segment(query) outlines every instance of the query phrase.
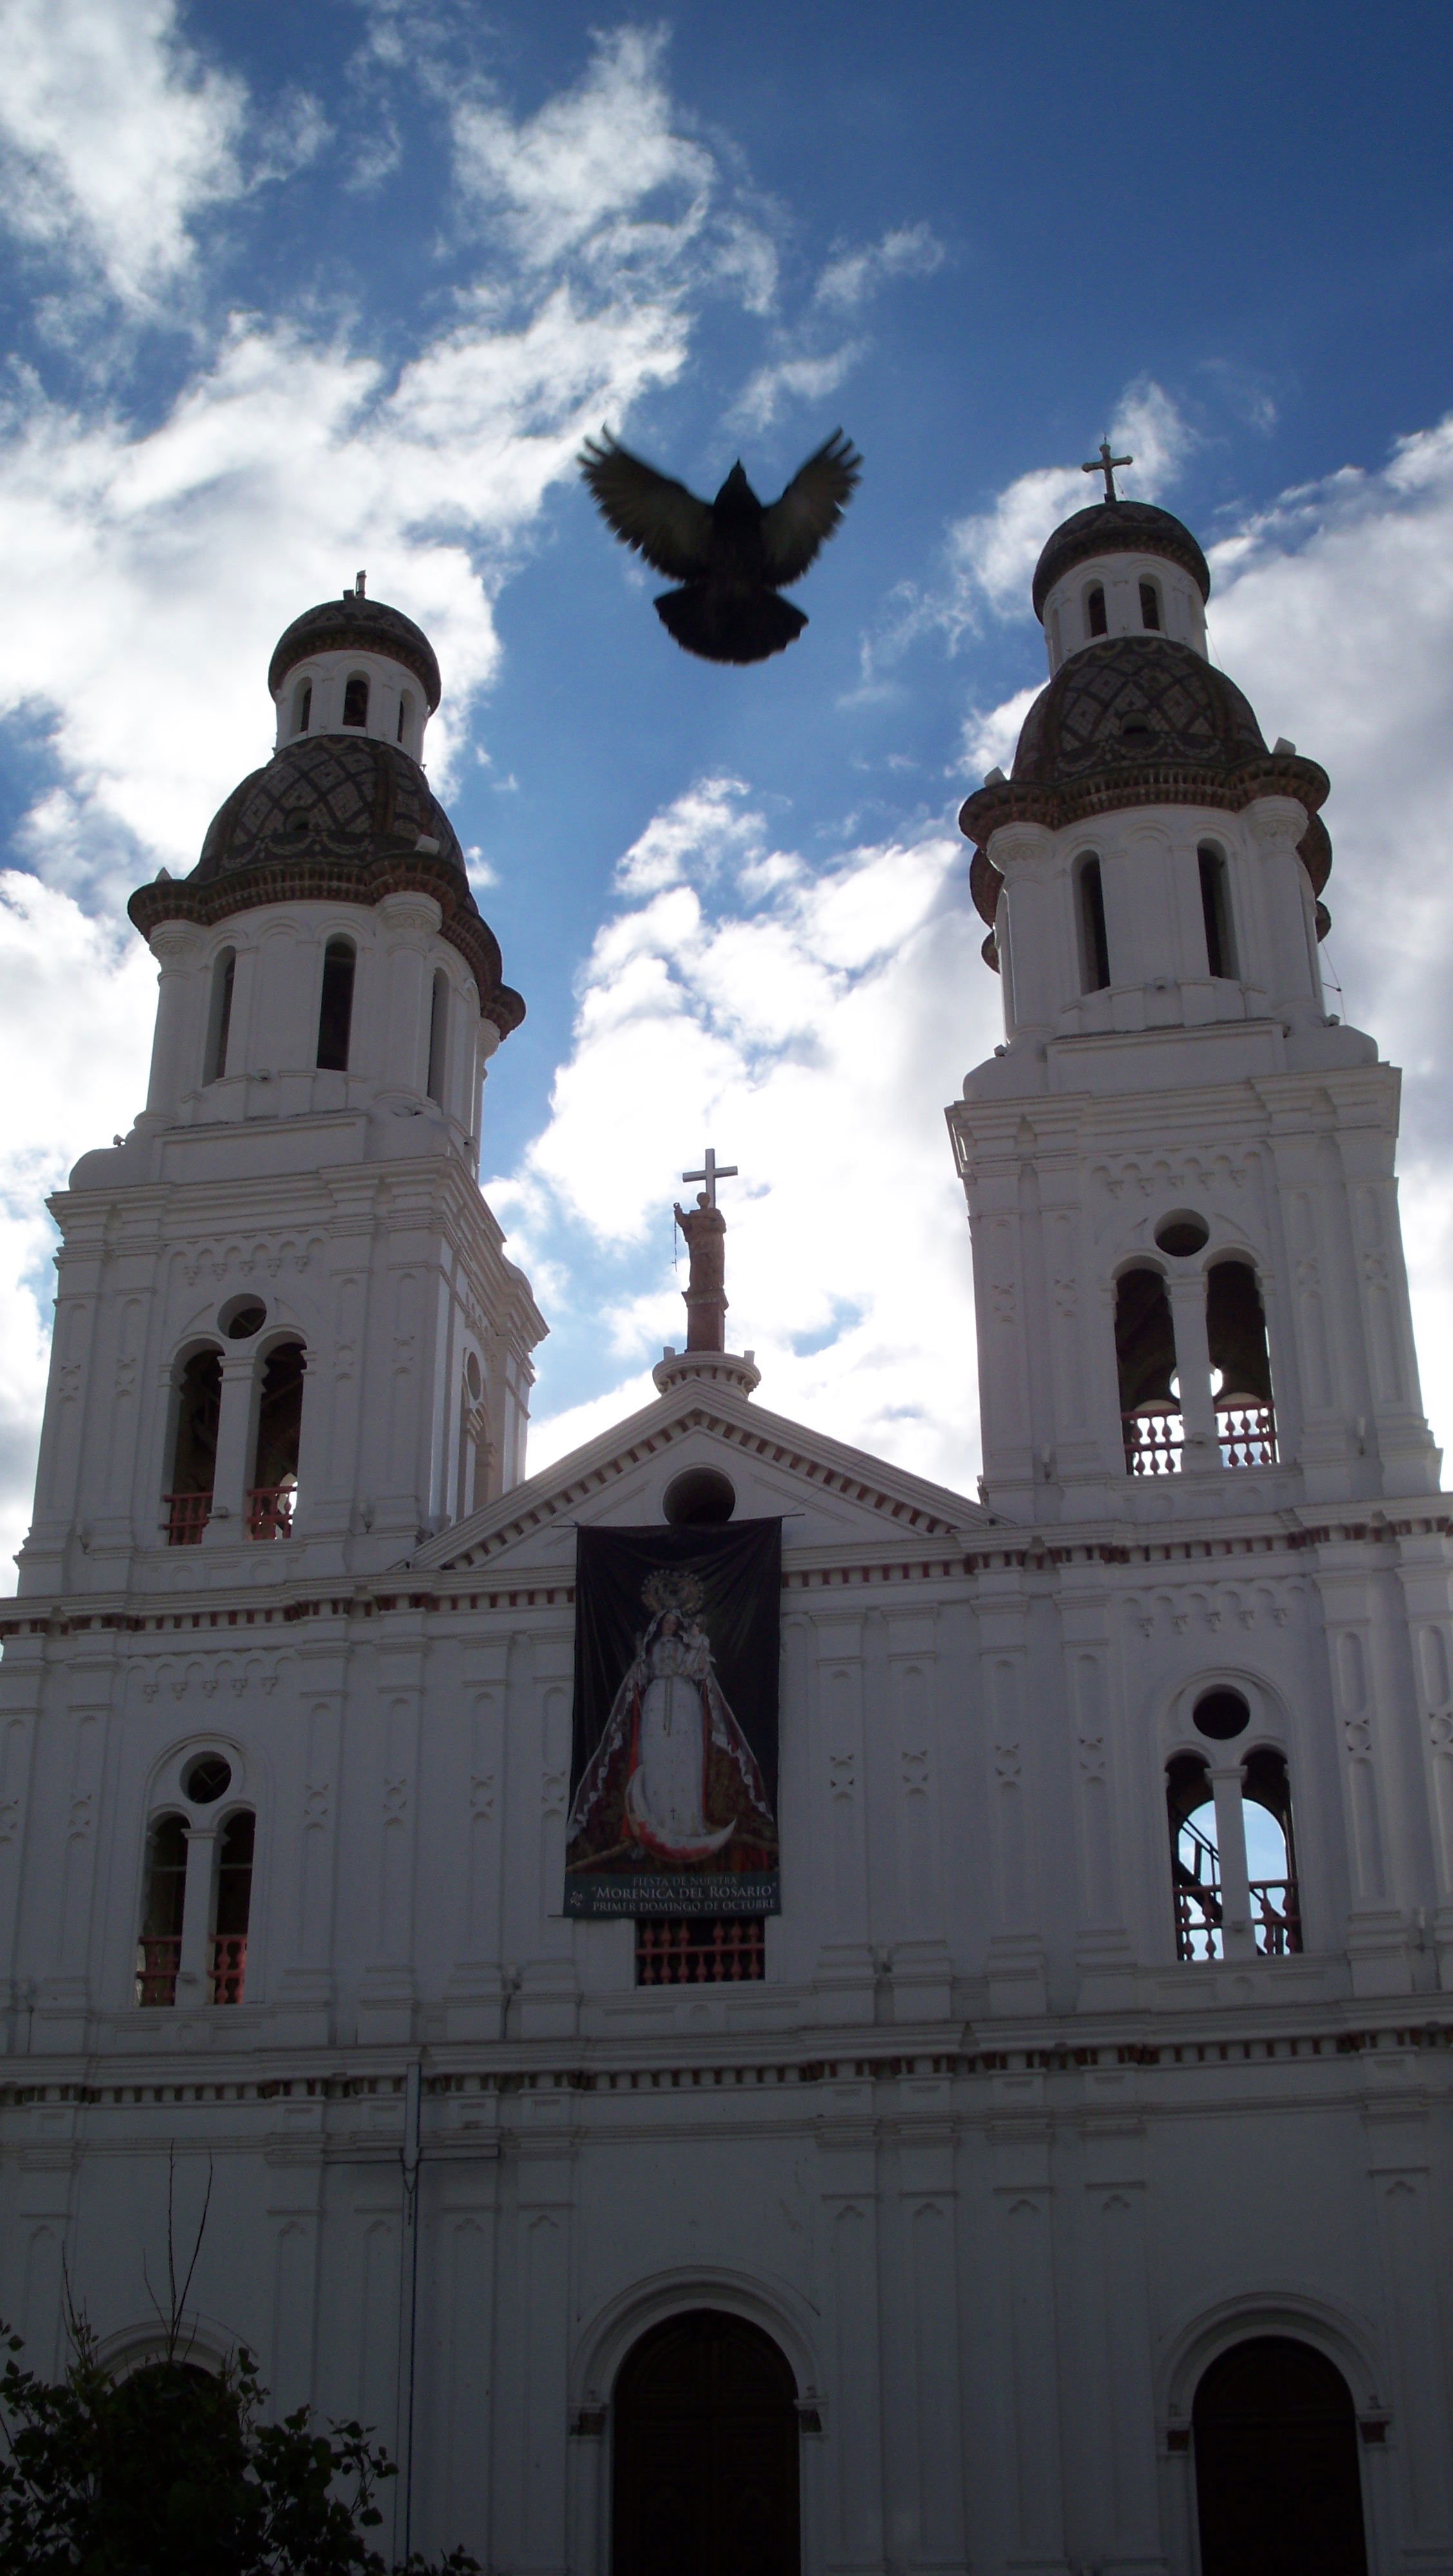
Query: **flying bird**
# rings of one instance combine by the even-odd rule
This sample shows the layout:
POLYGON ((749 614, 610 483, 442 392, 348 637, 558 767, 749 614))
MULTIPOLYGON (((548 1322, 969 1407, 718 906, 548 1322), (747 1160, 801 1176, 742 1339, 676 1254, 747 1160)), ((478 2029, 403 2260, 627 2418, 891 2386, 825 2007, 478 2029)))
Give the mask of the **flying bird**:
POLYGON ((659 572, 681 584, 653 601, 664 625, 682 648, 714 661, 749 665, 786 648, 809 622, 802 611, 778 595, 781 588, 800 579, 837 526, 859 478, 862 458, 839 429, 803 464, 776 502, 765 506, 754 493, 739 460, 710 504, 621 446, 608 432, 586 442, 579 461, 585 481, 610 528, 659 572))

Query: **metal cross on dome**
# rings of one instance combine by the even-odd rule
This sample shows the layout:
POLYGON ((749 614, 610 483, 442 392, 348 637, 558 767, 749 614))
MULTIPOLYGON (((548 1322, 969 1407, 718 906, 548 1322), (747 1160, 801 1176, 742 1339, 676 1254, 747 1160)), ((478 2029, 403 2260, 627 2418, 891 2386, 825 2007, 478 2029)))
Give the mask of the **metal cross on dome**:
POLYGON ((681 1176, 684 1183, 705 1182, 708 1205, 716 1207, 716 1184, 719 1179, 739 1176, 739 1166, 718 1166, 714 1149, 708 1147, 705 1152, 704 1169, 685 1172, 681 1176))
POLYGON ((1083 463, 1081 469, 1085 473, 1103 472, 1106 486, 1105 497, 1107 503, 1115 503, 1119 497, 1115 491, 1114 470, 1133 464, 1134 458, 1130 455, 1116 457, 1112 455, 1109 440, 1105 439, 1101 442, 1097 458, 1083 463))

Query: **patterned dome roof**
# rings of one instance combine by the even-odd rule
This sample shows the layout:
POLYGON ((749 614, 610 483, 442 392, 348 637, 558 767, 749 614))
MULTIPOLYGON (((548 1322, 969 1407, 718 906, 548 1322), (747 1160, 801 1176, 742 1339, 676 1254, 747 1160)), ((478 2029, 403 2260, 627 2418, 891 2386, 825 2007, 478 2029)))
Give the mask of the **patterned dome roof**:
POLYGON ((1210 596, 1211 578, 1204 554, 1193 534, 1172 514, 1150 503, 1119 499, 1091 505, 1072 515, 1053 532, 1042 551, 1035 571, 1032 596, 1036 615, 1042 615, 1044 601, 1053 585, 1076 564, 1102 554, 1130 552, 1155 555, 1176 563, 1196 580, 1204 600, 1210 596))
POLYGON ((1031 706, 1021 729, 1011 777, 997 771, 961 806, 960 827, 976 847, 970 875, 974 900, 985 919, 994 922, 999 879, 987 852, 995 831, 1012 822, 1033 821, 1051 830, 1129 807, 1188 805, 1238 811, 1263 796, 1289 796, 1301 802, 1309 820, 1298 850, 1318 895, 1331 874, 1331 845, 1319 811, 1329 792, 1329 780, 1319 765, 1282 744, 1269 752, 1252 707, 1234 683, 1192 648, 1160 634, 1133 633, 1093 643, 1070 656, 1031 706))
POLYGON ((1021 729, 1012 774, 1015 782, 1069 783, 1105 767, 1170 761, 1225 769, 1268 751, 1258 723, 1246 698, 1225 675, 1192 648, 1160 635, 1132 633, 1095 644, 1070 656, 1030 708, 1021 729))
POLYGON ((268 674, 268 687, 275 699, 292 669, 315 653, 354 649, 388 655, 411 671, 425 692, 430 714, 439 706, 442 685, 437 659, 427 638, 413 620, 386 604, 349 591, 338 600, 323 603, 301 614, 285 631, 273 653, 268 674))
POLYGON ((128 914, 144 936, 169 918, 208 924, 256 906, 300 900, 331 900, 373 905, 392 892, 413 888, 430 894, 441 908, 441 935, 459 950, 473 969, 483 1010, 506 1035, 525 1015, 521 997, 503 984, 499 946, 475 904, 457 835, 418 763, 397 746, 361 733, 307 735, 291 742, 232 791, 209 827, 197 867, 180 882, 163 877, 132 894, 128 914))
POLYGON ((429 790, 422 768, 403 749, 358 732, 302 736, 287 745, 264 767, 252 773, 230 795, 207 830, 198 864, 187 883, 203 883, 255 864, 315 854, 362 862, 380 855, 413 853, 422 837, 437 844, 437 854, 468 886, 461 849, 450 821, 429 790))

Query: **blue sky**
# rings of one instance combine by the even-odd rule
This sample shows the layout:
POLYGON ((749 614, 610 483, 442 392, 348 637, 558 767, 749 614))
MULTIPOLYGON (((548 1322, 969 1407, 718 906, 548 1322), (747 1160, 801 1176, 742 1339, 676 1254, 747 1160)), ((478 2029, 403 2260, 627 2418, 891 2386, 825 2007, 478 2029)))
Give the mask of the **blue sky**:
POLYGON ((0 529, 12 594, 0 650, 0 1059, 14 1116, 0 1156, 0 1519, 23 1530, 43 1377, 49 1242, 39 1196, 140 1105, 153 982, 121 908, 141 876, 191 864, 214 805, 268 749, 267 652, 284 622, 358 568, 435 637, 447 690, 429 754, 530 1015, 491 1069, 484 1130, 489 1193, 555 1327, 541 1355, 535 1462, 642 1399, 650 1357, 679 1335, 669 1202, 708 1137, 744 1170, 732 1203, 732 1333, 765 1361, 764 1401, 972 1491, 978 1452, 967 1241, 940 1110, 999 1032, 953 812, 1012 734, 1044 662, 1026 584, 1043 533, 1088 493, 1077 467, 1109 426, 1138 458, 1126 484, 1174 506, 1214 550, 1211 643, 1262 715, 1332 770, 1334 964, 1348 1007, 1408 1068, 1405 1203, 1434 1419, 1453 1395, 1447 1020, 1453 612, 1453 240, 1445 114, 1453 34, 1444 9, 1335 6, 683 7, 658 21, 578 8, 247 0, 0 0, 8 373, 0 434, 0 529), (650 612, 651 581, 600 529, 570 464, 581 433, 602 422, 705 492, 739 453, 765 495, 840 421, 867 460, 848 522, 797 595, 812 622, 788 655, 741 673, 682 657, 650 612))

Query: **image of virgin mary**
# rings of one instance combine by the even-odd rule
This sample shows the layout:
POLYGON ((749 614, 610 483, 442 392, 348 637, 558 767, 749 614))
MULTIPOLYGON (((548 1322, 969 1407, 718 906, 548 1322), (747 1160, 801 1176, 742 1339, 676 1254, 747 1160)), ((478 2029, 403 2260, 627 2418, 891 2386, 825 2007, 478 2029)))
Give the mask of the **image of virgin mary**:
POLYGON ((580 1781, 570 1816, 567 1867, 590 1867, 633 1856, 680 1867, 714 1865, 719 1869, 758 1869, 775 1857, 776 1832, 759 1767, 717 1680, 709 1636, 701 1622, 702 1588, 687 1570, 661 1570, 648 1578, 641 1595, 650 1620, 637 1639, 635 1655, 617 1691, 599 1744, 580 1781))

